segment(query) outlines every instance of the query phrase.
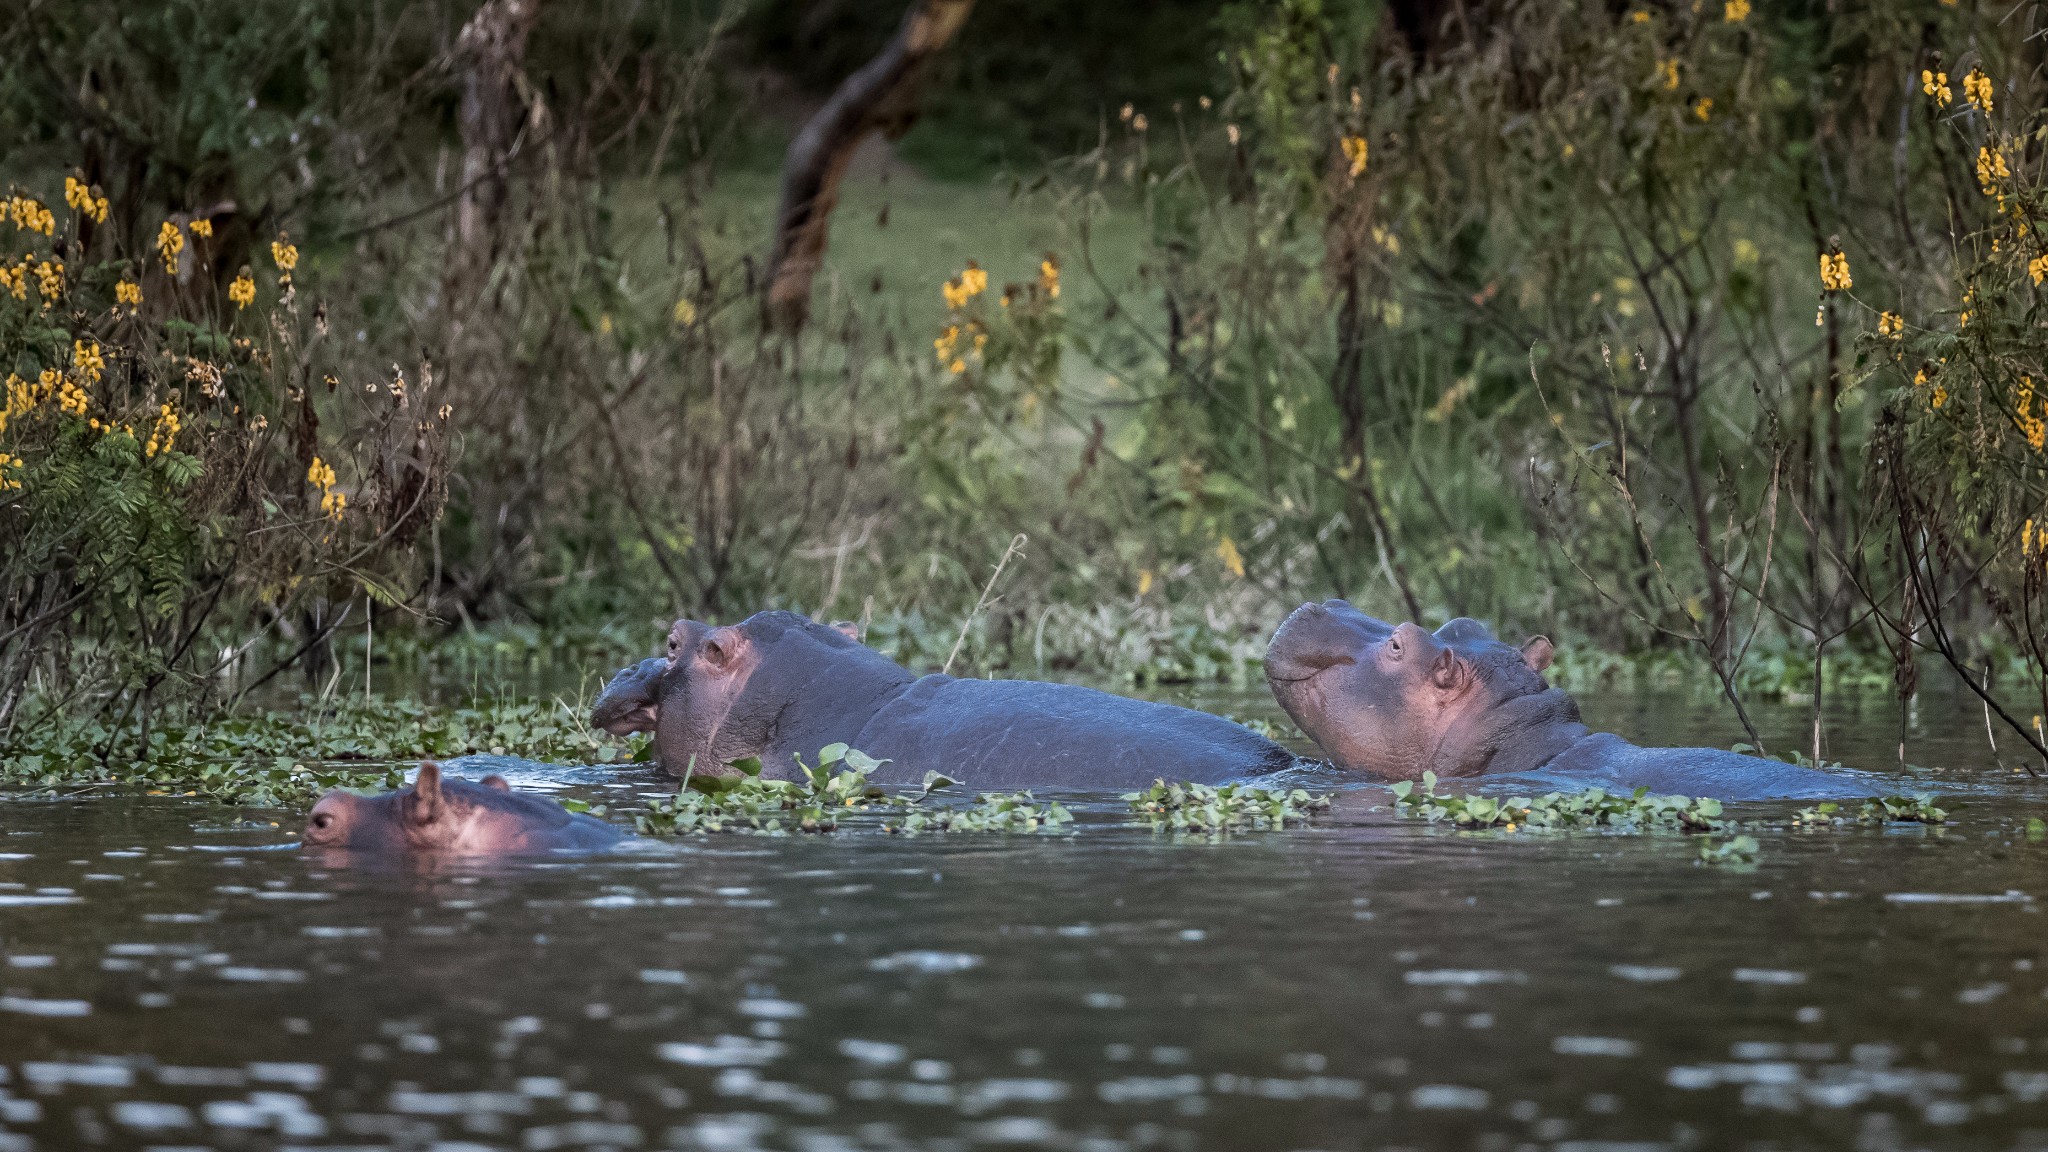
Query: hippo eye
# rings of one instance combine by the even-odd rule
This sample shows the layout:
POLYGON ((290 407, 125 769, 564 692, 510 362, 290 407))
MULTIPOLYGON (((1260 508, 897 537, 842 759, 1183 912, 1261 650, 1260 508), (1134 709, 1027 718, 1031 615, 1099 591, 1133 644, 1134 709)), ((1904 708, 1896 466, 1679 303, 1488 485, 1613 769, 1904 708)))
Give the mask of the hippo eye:
POLYGON ((332 827, 335 821, 332 813, 321 813, 316 815, 311 819, 314 827, 324 830, 332 827))

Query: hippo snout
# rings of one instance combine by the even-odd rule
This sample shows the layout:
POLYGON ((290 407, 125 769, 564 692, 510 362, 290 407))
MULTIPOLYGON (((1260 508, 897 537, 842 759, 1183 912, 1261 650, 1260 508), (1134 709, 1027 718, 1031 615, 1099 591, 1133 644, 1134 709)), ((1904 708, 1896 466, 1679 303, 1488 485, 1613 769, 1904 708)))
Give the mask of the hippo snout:
POLYGON ((1329 667, 1356 662, 1373 641, 1386 635, 1392 627, 1360 612, 1341 599, 1319 603, 1304 603, 1291 614, 1276 632, 1269 646, 1265 662, 1269 681, 1302 681, 1329 667))

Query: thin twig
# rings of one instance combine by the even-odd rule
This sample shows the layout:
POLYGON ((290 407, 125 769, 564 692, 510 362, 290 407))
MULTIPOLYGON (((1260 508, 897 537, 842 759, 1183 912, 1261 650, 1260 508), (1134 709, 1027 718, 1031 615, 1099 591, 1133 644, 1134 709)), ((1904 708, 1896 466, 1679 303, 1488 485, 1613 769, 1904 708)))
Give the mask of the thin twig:
POLYGON ((948 674, 953 663, 959 654, 973 623, 989 601, 993 589, 1012 557, 1020 553, 1028 538, 1025 533, 1019 532, 1013 538, 988 581, 985 585, 975 606, 963 623, 955 644, 941 670, 941 675, 948 674))

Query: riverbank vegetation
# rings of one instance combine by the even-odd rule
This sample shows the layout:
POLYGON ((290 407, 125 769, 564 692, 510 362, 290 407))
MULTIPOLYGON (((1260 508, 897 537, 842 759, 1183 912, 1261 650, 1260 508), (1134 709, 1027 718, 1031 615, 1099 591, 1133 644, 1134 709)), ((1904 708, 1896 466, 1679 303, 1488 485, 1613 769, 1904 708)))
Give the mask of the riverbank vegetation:
POLYGON ((310 692, 361 691, 408 663, 480 670, 555 656, 606 663, 651 650, 670 616, 733 619, 769 605, 860 622, 871 642, 916 666, 1143 681, 1255 681, 1263 638, 1294 603, 1339 594, 1386 618, 1473 617, 1566 640, 1566 683, 1682 671, 1714 682, 1756 745, 1744 701, 1792 694, 1814 708, 1806 755, 1825 756, 1824 699, 1855 685, 1914 695, 1934 675, 1979 695, 2007 758, 2048 763, 2048 240, 2047 6, 1880 0, 1840 13, 1801 3, 1427 5, 1305 0, 1217 4, 1172 19, 1057 0, 976 5, 887 141, 853 153, 801 316, 767 308, 776 168, 796 127, 892 34, 904 5, 571 5, 467 0, 85 3, 21 5, 0 18, 0 371, 0 733, 17 749, 75 747, 107 770, 310 692))

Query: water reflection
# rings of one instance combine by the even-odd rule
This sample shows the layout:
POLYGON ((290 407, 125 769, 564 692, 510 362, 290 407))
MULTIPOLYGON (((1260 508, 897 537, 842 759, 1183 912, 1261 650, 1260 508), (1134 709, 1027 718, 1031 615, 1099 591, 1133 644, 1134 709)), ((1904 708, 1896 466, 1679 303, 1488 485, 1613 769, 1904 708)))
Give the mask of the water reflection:
MULTIPOLYGON (((81 1147, 560 1149, 1381 1148, 2041 1147, 2048 1127, 2048 1022, 2041 913, 2048 848, 2023 836, 2040 803, 2010 789, 1970 800, 1950 829, 1768 831, 1754 872, 1699 867, 1694 843, 1673 838, 1451 836, 1359 810, 1307 831, 1181 843, 1115 825, 1111 808, 1085 808, 1077 837, 721 837, 582 859, 375 869, 290 851, 290 831, 177 798, 0 805, 0 1152, 81 1147)), ((576 793, 617 803, 606 787, 562 779, 576 793)), ((1894 729, 1860 749, 1881 758, 1894 729)))

